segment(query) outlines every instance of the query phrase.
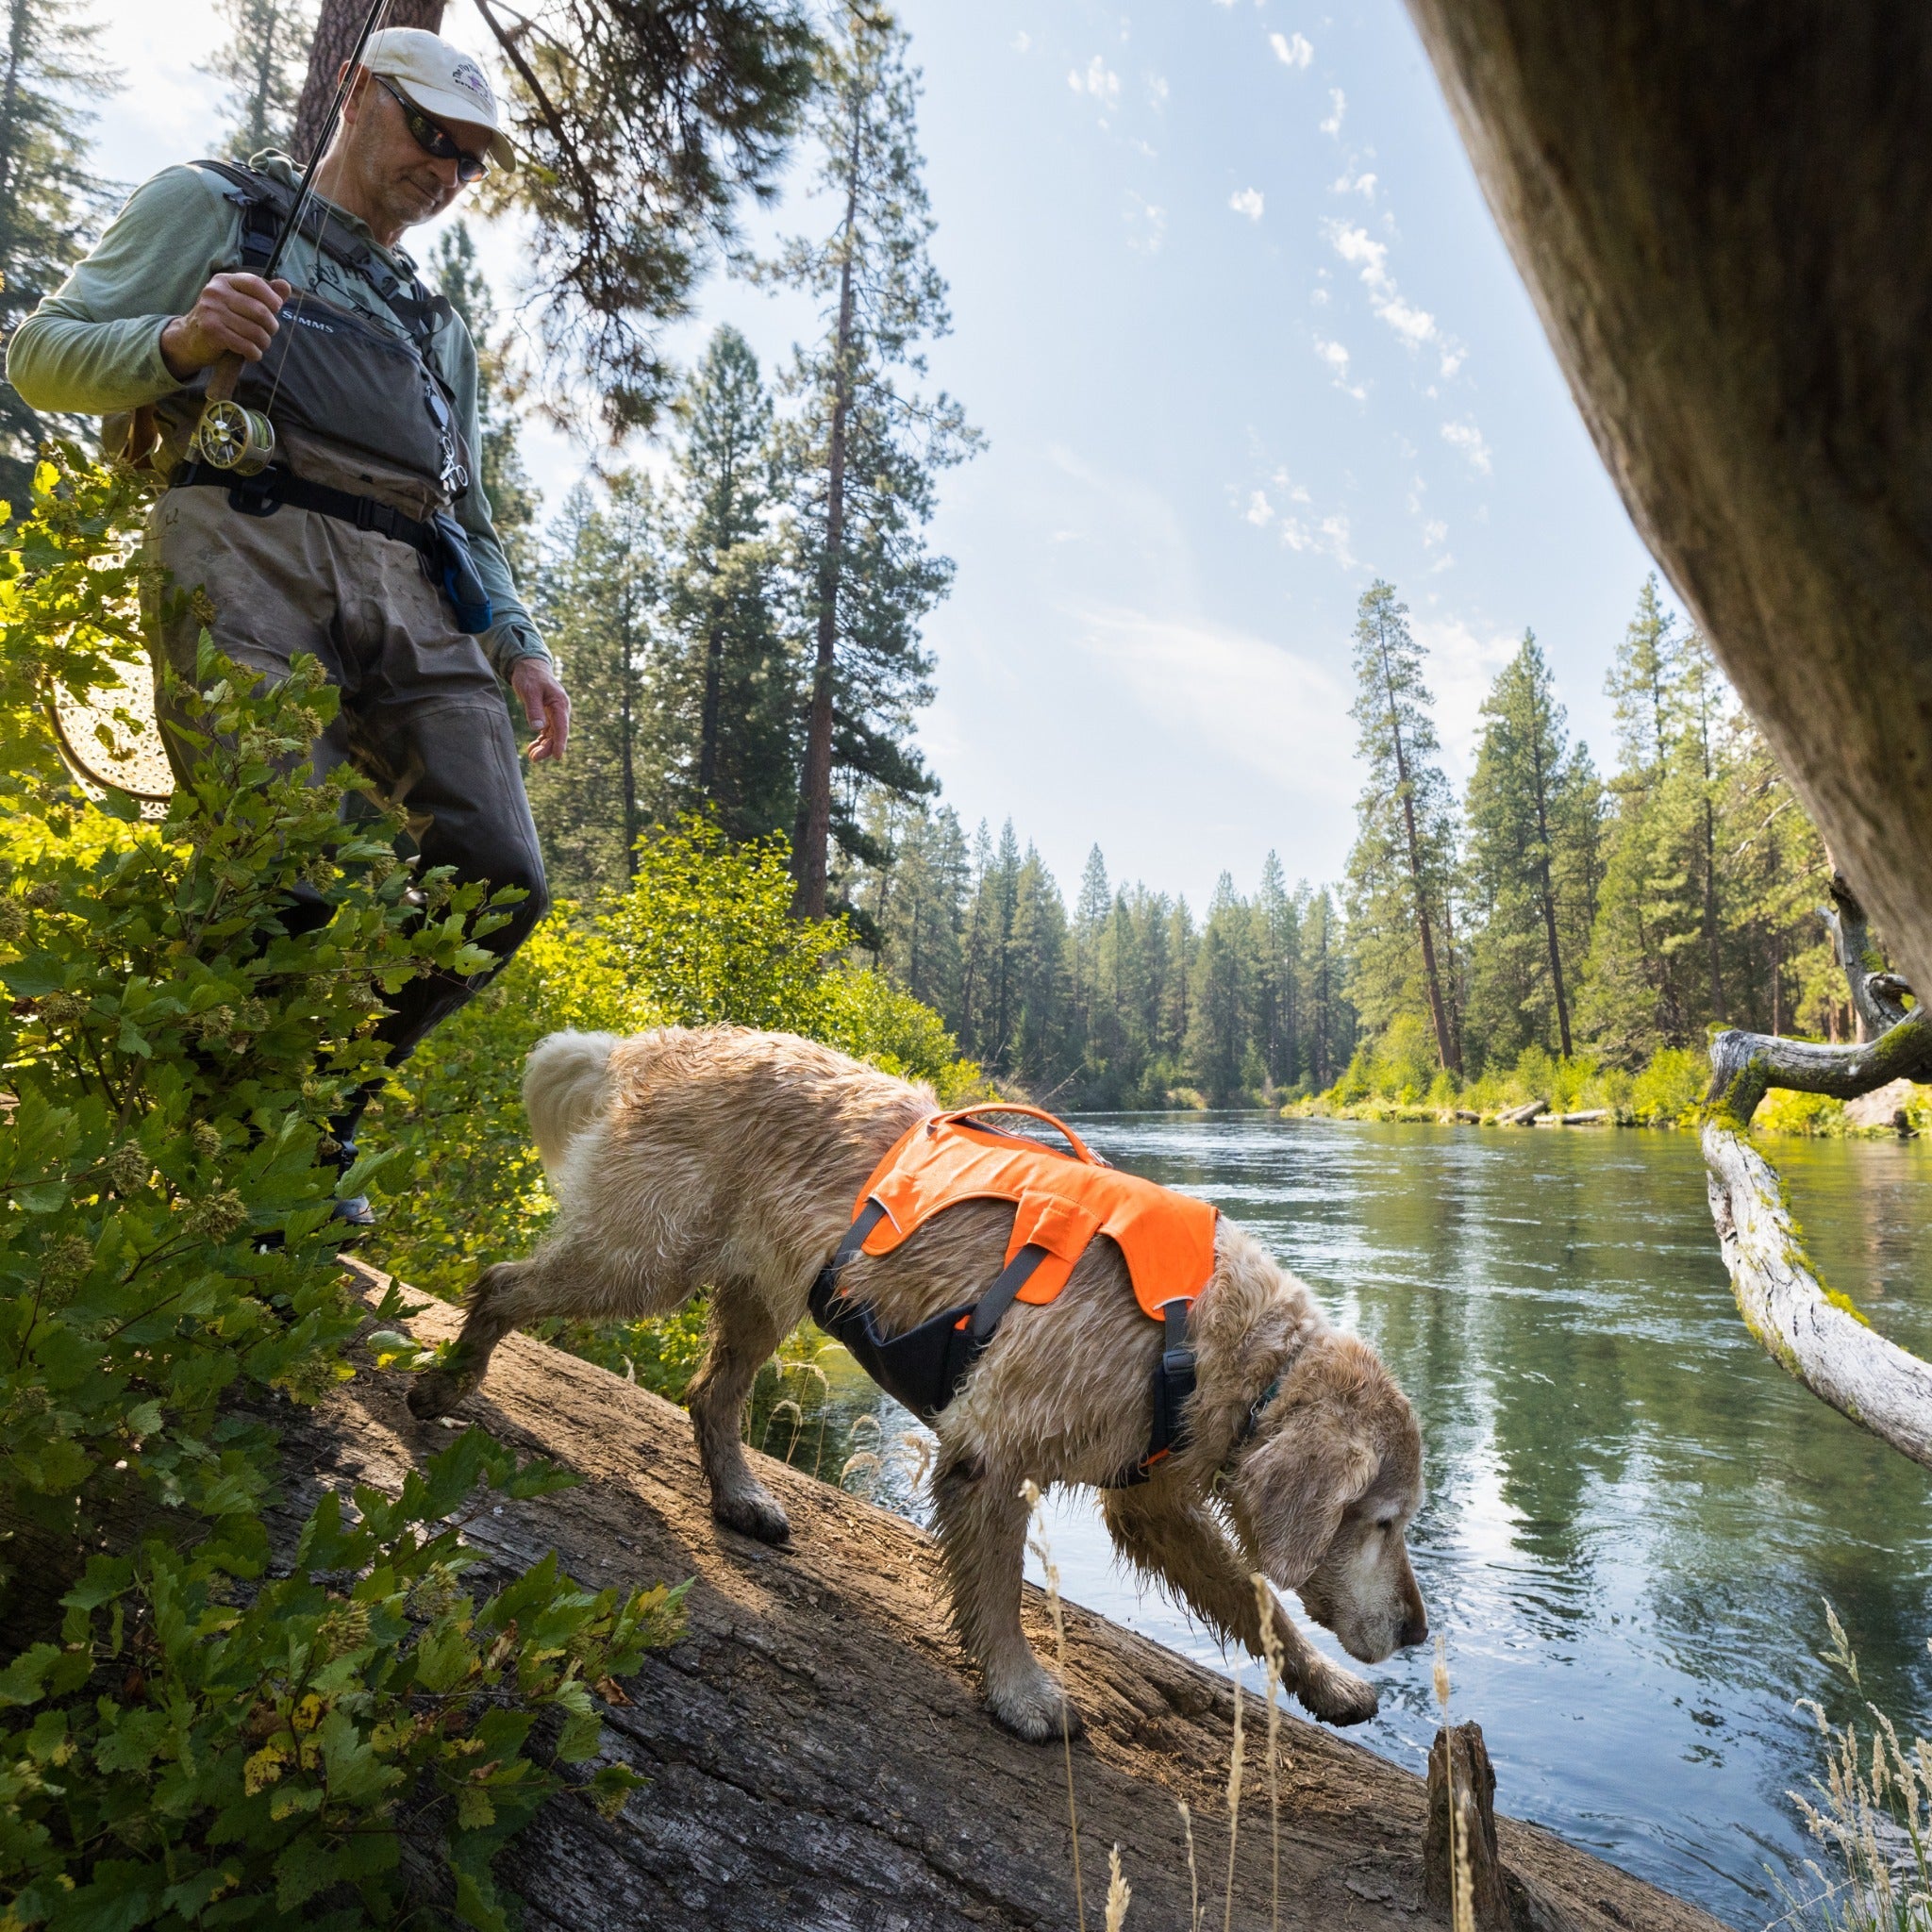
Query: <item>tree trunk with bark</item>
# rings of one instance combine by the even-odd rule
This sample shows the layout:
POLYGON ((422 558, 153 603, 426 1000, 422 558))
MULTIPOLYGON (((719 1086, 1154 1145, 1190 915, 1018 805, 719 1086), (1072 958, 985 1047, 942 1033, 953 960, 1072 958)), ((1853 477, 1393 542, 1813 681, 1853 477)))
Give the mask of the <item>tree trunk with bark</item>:
MULTIPOLYGON (((914 1526, 797 1469, 754 1457, 795 1526, 791 1547, 773 1550, 715 1524, 685 1412, 590 1364, 513 1334, 461 1413, 506 1443, 575 1470, 581 1486, 478 1518, 465 1531, 495 1583, 556 1548, 564 1571, 591 1589, 693 1578, 686 1639, 651 1656, 606 1716, 605 1761, 623 1761, 651 1780, 612 1822, 570 1798, 552 1802, 497 1859, 498 1878, 522 1897, 528 1932, 797 1932, 798 1927, 917 1927, 919 1932, 1031 1932, 1077 1924, 1062 1747, 1025 1745, 991 1724, 948 1627, 933 1543, 914 1526)), ((1209 1924, 1269 1924, 1272 1849, 1259 1721, 1249 1705, 1245 1789, 1229 1905, 1225 1791, 1233 1702, 1228 1680, 1079 1607, 1067 1606, 1066 1681, 1088 1728, 1071 1749, 1089 1927, 1098 1927, 1108 1847, 1119 1844, 1134 1897, 1127 1926, 1180 1927, 1190 1915, 1189 1857, 1175 1801, 1188 1801, 1209 1924)), ((1422 1913, 1427 1799, 1423 1781, 1329 1730, 1288 1717, 1282 1732, 1280 1878, 1284 1928, 1408 1932, 1422 1913)), ((311 1409, 275 1405, 291 1468, 313 1470, 271 1520, 271 1537, 285 1550, 319 1490, 369 1482, 391 1493, 452 1435, 408 1415, 403 1374, 362 1372, 311 1409)), ((1721 1932, 1713 1919, 1536 1828, 1498 1819, 1499 1856, 1575 1932, 1721 1932)), ((1043 1596, 1026 1588, 1028 1635, 1049 1656, 1053 1636, 1043 1596)), ((413 1324, 425 1340, 454 1336, 459 1312, 436 1304, 413 1324)))
MULTIPOLYGON (((323 0, 296 118, 293 144, 296 161, 305 163, 311 154, 326 116, 342 63, 348 58, 367 12, 368 0, 323 0)), ((377 22, 378 27, 411 27, 440 32, 446 0, 388 0, 377 22)))

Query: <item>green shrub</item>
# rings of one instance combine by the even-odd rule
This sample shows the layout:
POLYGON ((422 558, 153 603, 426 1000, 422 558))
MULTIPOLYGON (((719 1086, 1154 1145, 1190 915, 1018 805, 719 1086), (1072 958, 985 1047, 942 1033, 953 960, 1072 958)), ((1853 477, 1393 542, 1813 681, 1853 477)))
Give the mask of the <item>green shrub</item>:
POLYGON ((1633 1078, 1627 1106, 1632 1119, 1641 1124, 1658 1126, 1689 1125, 1697 1118, 1709 1079, 1709 1068, 1703 1054, 1686 1049, 1663 1049, 1633 1078))
POLYGON ((347 775, 311 785, 303 755, 338 702, 311 659, 262 695, 204 642, 194 688, 173 689, 200 753, 195 780, 157 824, 115 796, 91 800, 61 767, 42 708, 50 685, 84 697, 116 685, 115 661, 141 656, 133 545, 147 491, 70 456, 36 475, 34 510, 0 556, 0 977, 7 1088, 0 1123, 0 1551, 8 1561, 0 1700, 0 1880, 8 1926, 355 1925, 399 1910, 396 1816, 423 1790, 443 1794, 460 1917, 479 1927, 506 1923, 488 1884, 488 1854, 561 1774, 527 1754, 529 1722, 545 1705, 564 1707, 563 1760, 580 1755, 596 1719, 583 1683, 627 1667, 675 1623, 669 1598, 586 1599, 544 1564, 479 1612, 410 1592, 462 1561, 453 1533, 415 1534, 458 1507, 479 1478, 521 1495, 568 1480, 470 1440, 443 1455, 396 1505, 365 1491, 354 1531, 326 1498, 305 1526, 293 1576, 264 1585, 276 1439, 237 1398, 272 1391, 311 1401, 352 1373, 343 1352, 368 1313, 344 1289, 327 1226, 336 1175, 315 1161, 326 1120, 379 1061, 380 996, 427 970, 469 974, 490 962, 474 940, 506 915, 432 874, 414 909, 385 824, 347 830, 338 816, 347 775), (281 922, 297 881, 323 896, 333 915, 322 929, 292 935, 281 922))

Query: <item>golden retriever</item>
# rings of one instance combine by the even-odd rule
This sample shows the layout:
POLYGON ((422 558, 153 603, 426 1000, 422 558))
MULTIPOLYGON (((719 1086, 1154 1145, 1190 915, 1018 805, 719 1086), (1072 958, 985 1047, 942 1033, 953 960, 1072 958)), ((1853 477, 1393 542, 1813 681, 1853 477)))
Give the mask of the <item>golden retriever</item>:
MULTIPOLYGON (((760 1365, 805 1315, 810 1288, 848 1228, 857 1193, 896 1139, 937 1108, 931 1092, 792 1035, 719 1028, 665 1028, 630 1039, 562 1032, 539 1042, 525 1069, 525 1102, 560 1211, 531 1257, 489 1268, 474 1286, 461 1339, 413 1384, 409 1406, 420 1418, 445 1414, 477 1386, 503 1334, 548 1315, 613 1322, 659 1316, 709 1289, 709 1351, 687 1396, 718 1519, 772 1543, 790 1535, 783 1509, 752 1472, 741 1443, 741 1413, 760 1365)), ((1135 1487, 1103 1489, 1104 1516, 1119 1553, 1222 1634, 1261 1654, 1260 1611, 1251 1572, 1292 1591, 1353 1657, 1374 1663, 1424 1640, 1428 1626, 1403 1535, 1422 1498, 1422 1450, 1414 1412, 1367 1344, 1329 1328, 1305 1288, 1224 1217, 1217 1226, 1214 1272, 1191 1318, 1198 1370, 1186 1442, 1135 1487), (1279 1391, 1250 1425, 1250 1409, 1277 1376, 1279 1391)), ((1141 1313, 1118 1248, 1096 1238, 1051 1304, 1013 1306, 936 1426, 935 1519, 957 1627, 998 1722, 1034 1741, 1058 1733, 1062 1692, 1024 1639, 1019 1606, 1027 1511, 1022 1482, 1105 1485, 1146 1446, 1159 1325, 1141 1313)), ((999 1274, 1015 1208, 975 1200, 948 1209, 887 1256, 857 1257, 841 1282, 891 1334, 974 1296, 999 1274)), ((1377 1708, 1374 1687, 1320 1655, 1278 1603, 1273 1611, 1289 1689, 1314 1715, 1341 1724, 1362 1722, 1377 1708)))

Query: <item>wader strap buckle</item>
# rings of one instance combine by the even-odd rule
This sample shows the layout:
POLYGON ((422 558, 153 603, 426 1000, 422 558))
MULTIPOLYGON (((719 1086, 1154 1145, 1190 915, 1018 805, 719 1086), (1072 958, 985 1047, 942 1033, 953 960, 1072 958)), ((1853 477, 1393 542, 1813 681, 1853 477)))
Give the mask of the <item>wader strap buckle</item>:
MULTIPOLYGON (((239 514, 258 519, 265 519, 274 515, 283 507, 282 486, 290 474, 284 470, 270 468, 254 476, 233 483, 227 493, 228 506, 239 514)), ((197 475, 190 481, 201 481, 197 475)))

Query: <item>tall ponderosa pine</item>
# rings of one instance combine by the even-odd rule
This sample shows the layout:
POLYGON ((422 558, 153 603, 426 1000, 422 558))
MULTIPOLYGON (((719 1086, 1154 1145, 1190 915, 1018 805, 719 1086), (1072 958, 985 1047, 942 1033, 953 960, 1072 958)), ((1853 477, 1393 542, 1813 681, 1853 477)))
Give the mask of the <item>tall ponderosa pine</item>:
POLYGON ((1259 1058, 1254 1046, 1256 969, 1252 910, 1237 893, 1230 874, 1223 873, 1210 898, 1199 941, 1192 1003, 1185 1041, 1187 1073, 1212 1107, 1234 1105, 1252 1085, 1258 1084, 1259 1058))
MULTIPOLYGON (((94 44, 99 32, 76 0, 5 0, 0 8, 6 38, 0 64, 0 338, 8 338, 85 252, 91 232, 108 209, 111 189, 89 169, 87 129, 93 116, 84 104, 114 92, 120 76, 98 58, 94 44)), ((92 425, 78 420, 44 419, 29 408, 11 385, 0 380, 0 496, 22 509, 30 495, 30 481, 40 444, 51 434, 83 436, 92 425)))
POLYGON ((1357 808, 1358 834, 1350 858, 1350 919, 1366 1016, 1377 1026, 1401 1006, 1417 982, 1428 1005, 1441 1065, 1455 1074, 1462 1068, 1451 972, 1451 896, 1455 854, 1454 814, 1447 782, 1436 761, 1439 746, 1422 658, 1392 586, 1378 578, 1360 598, 1353 654, 1358 692, 1350 713, 1359 726, 1357 753, 1369 771, 1357 808))
POLYGON ((1600 786, 1585 747, 1569 745, 1565 712, 1556 698, 1548 665, 1532 633, 1526 632, 1519 652, 1499 675, 1482 709, 1483 730, 1465 805, 1470 888, 1477 927, 1472 944, 1471 1014, 1486 1058, 1511 1061, 1530 1042, 1569 1057, 1574 1052, 1574 1007, 1595 909, 1600 786))
POLYGON ((231 158, 244 161, 266 148, 288 152, 293 144, 295 114, 315 31, 314 7, 306 0, 220 0, 219 9, 229 36, 214 58, 199 70, 227 84, 223 105, 230 128, 221 149, 231 158))
POLYGON ((770 520, 773 502, 772 406, 752 350, 737 329, 719 328, 675 405, 680 434, 675 456, 679 523, 674 537, 665 616, 678 647, 665 658, 656 683, 668 726, 684 748, 672 784, 682 805, 708 811, 735 841, 791 829, 796 808, 799 705, 794 652, 782 634, 779 610, 781 555, 770 520))
POLYGON ((930 659, 920 644, 920 622, 951 584, 951 561, 929 554, 923 541, 939 472, 965 458, 977 443, 958 407, 942 394, 927 401, 907 391, 904 378, 925 373, 917 344, 948 329, 945 285, 925 252, 933 225, 923 186, 914 116, 919 76, 906 65, 907 37, 888 13, 848 5, 841 9, 821 53, 809 126, 822 151, 817 181, 839 213, 824 240, 795 239, 765 275, 819 298, 824 334, 799 355, 785 386, 803 405, 784 433, 808 597, 812 662, 794 861, 799 913, 817 917, 825 908, 831 840, 858 851, 857 793, 873 786, 908 797, 933 789, 908 736, 913 711, 930 700, 930 659))
POLYGON ((658 639, 658 609, 662 593, 661 511, 648 476, 619 471, 600 494, 581 485, 568 498, 551 538, 549 558, 539 580, 537 612, 575 704, 569 759, 530 768, 527 780, 552 886, 562 896, 585 897, 600 887, 620 885, 636 871, 635 848, 652 801, 664 797, 662 774, 670 757, 648 691, 648 672, 658 639))

